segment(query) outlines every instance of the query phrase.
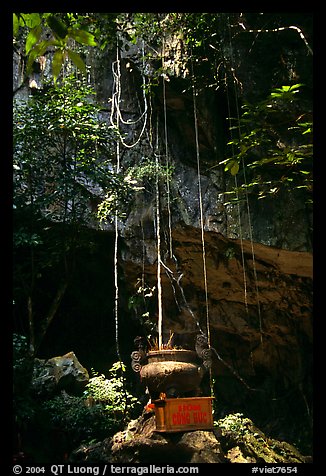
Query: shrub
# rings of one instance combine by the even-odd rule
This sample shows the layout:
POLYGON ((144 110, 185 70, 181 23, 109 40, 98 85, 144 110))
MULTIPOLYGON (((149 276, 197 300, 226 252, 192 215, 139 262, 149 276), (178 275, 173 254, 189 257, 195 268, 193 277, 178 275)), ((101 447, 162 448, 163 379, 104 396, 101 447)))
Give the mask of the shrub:
POLYGON ((87 385, 84 393, 85 397, 96 403, 101 405, 108 417, 118 422, 122 420, 126 421, 130 421, 134 412, 139 405, 138 399, 131 394, 126 388, 124 378, 125 367, 123 363, 116 362, 109 371, 110 375, 108 379, 102 374, 100 375, 93 370, 93 376, 87 385))
POLYGON ((84 397, 79 397, 68 395, 64 390, 62 393, 47 401, 42 404, 42 408, 46 413, 49 419, 49 425, 52 430, 56 430, 63 433, 67 437, 66 440, 69 441, 70 447, 68 450, 73 448, 83 442, 87 442, 94 439, 102 439, 108 436, 117 429, 114 424, 107 416, 100 405, 95 405, 90 407, 86 405, 84 397))
POLYGON ((83 442, 89 442, 95 440, 99 440, 113 436, 114 433, 122 429, 123 425, 130 420, 132 416, 132 412, 137 406, 137 399, 125 390, 123 379, 124 365, 119 362, 114 364, 110 370, 110 378, 100 375, 93 370, 94 375, 89 382, 83 396, 79 397, 69 395, 64 391, 50 400, 46 401, 42 404, 42 408, 48 415, 51 428, 63 432, 68 438, 70 449, 72 449, 83 442))

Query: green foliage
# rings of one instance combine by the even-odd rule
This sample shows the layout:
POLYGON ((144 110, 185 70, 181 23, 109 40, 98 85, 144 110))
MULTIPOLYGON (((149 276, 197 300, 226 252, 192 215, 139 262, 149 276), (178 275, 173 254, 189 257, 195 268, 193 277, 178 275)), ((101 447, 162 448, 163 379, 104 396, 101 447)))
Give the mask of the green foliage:
POLYGON ((53 85, 50 81, 44 83, 44 88, 31 96, 28 102, 14 103, 13 145, 14 151, 13 161, 14 173, 14 246, 15 260, 14 267, 16 308, 26 320, 28 316, 31 343, 39 344, 48 315, 56 308, 50 305, 62 298, 61 290, 74 270, 76 248, 85 246, 79 235, 81 228, 91 220, 96 218, 96 211, 91 207, 103 190, 113 190, 121 185, 114 172, 111 159, 117 134, 115 130, 100 119, 99 107, 93 103, 94 90, 84 82, 69 75, 64 82, 53 85), (44 289, 42 277, 50 275, 62 285, 52 284, 53 289, 44 289))
POLYGON ((122 33, 131 43, 140 45, 140 40, 144 41, 146 46, 145 51, 146 62, 155 65, 151 73, 151 79, 150 86, 155 85, 162 75, 163 71, 156 62, 162 50, 164 39, 166 48, 174 47, 180 50, 173 57, 174 71, 178 70, 183 72, 184 76, 191 75, 198 94, 206 88, 225 88, 227 84, 226 79, 233 81, 234 75, 234 67, 232 63, 232 53, 229 47, 231 37, 235 29, 231 31, 231 25, 237 22, 238 13, 195 13, 139 13, 129 14, 130 27, 124 26, 122 33))
POLYGON ((26 336, 20 334, 14 333, 13 336, 13 358, 14 384, 14 388, 23 389, 25 388, 27 383, 31 377, 33 362, 30 355, 29 348, 28 340, 26 336))
POLYGON ((65 391, 49 400, 43 402, 41 407, 45 416, 48 420, 48 425, 49 429, 59 430, 64 433, 69 441, 71 449, 83 442, 89 441, 95 439, 102 439, 111 435, 119 428, 116 421, 109 418, 100 405, 87 406, 83 397, 68 395, 65 391))
POLYGON ((30 354, 28 340, 26 336, 14 333, 13 336, 13 409, 14 423, 20 427, 25 427, 29 422, 33 420, 37 410, 36 405, 29 393, 30 382, 32 377, 33 367, 33 359, 30 354))
POLYGON ((26 30, 25 53, 27 57, 26 70, 26 75, 30 74, 34 62, 38 57, 42 56, 51 48, 55 50, 52 60, 52 72, 54 81, 56 82, 67 56, 84 75, 86 72, 86 66, 81 56, 70 47, 72 40, 84 46, 93 47, 97 45, 94 35, 85 29, 85 22, 82 16, 72 13, 58 14, 60 13, 13 13, 13 30, 14 38, 18 36, 20 27, 26 30))
POLYGON ((221 433, 223 444, 225 447, 226 451, 235 447, 239 450, 242 457, 246 458, 247 462, 262 461, 266 463, 291 463, 306 462, 306 457, 302 455, 294 445, 282 440, 280 441, 270 437, 254 425, 252 420, 246 417, 241 413, 231 413, 225 417, 213 422, 221 433))
POLYGON ((161 183, 165 183, 172 180, 174 170, 174 166, 170 164, 170 165, 157 164, 155 159, 152 159, 148 157, 142 157, 135 166, 128 168, 128 175, 139 184, 139 186, 148 190, 153 188, 157 180, 161 183))
POLYGON ((253 424, 249 418, 245 418, 242 413, 233 413, 235 414, 230 414, 225 417, 218 420, 219 421, 214 421, 214 426, 218 426, 220 428, 225 432, 230 434, 234 434, 238 437, 244 435, 250 431, 250 426, 253 424))
POLYGON ((125 388, 124 378, 125 366, 119 362, 115 362, 109 372, 109 378, 99 374, 93 370, 93 375, 90 379, 83 396, 80 397, 69 395, 65 392, 49 400, 42 403, 42 407, 46 412, 49 418, 51 427, 62 431, 68 436, 73 448, 84 441, 99 440, 112 436, 116 431, 121 430, 124 425, 132 418, 139 405, 138 400, 129 392, 125 388))
POLYGON ((26 336, 14 333, 13 336, 13 368, 15 369, 19 369, 24 368, 26 357, 28 353, 28 342, 26 336))
POLYGON ((14 104, 14 176, 15 208, 29 207, 39 211, 49 219, 58 221, 83 222, 88 212, 87 204, 92 195, 89 190, 93 183, 107 186, 111 179, 111 185, 114 186, 112 174, 108 173, 112 168, 110 158, 113 138, 115 137, 115 130, 99 119, 98 107, 91 102, 91 98, 94 94, 92 88, 70 76, 61 85, 55 86, 45 82, 44 90, 33 96, 27 104, 14 104))
POLYGON ((124 176, 122 171, 117 174, 111 173, 111 180, 107 182, 111 183, 111 187, 106 187, 106 193, 104 199, 98 204, 97 217, 100 222, 111 220, 112 221, 114 220, 115 214, 121 219, 126 216, 125 211, 133 196, 134 192, 139 190, 143 187, 139 187, 136 180, 132 179, 130 173, 128 173, 124 176))
POLYGON ((108 417, 109 418, 118 425, 124 420, 130 420, 131 417, 138 403, 137 398, 127 391, 125 387, 124 374, 126 370, 125 365, 119 362, 115 362, 109 371, 109 378, 107 378, 102 374, 100 375, 93 371, 93 376, 87 385, 84 393, 85 397, 93 399, 94 402, 101 405, 103 410, 108 417))
POLYGON ((147 43, 152 45, 152 48, 158 47, 162 42, 162 36, 163 30, 161 23, 162 14, 156 13, 137 13, 135 12, 126 18, 120 15, 119 22, 122 27, 121 30, 125 38, 133 44, 137 44, 140 39, 145 41, 147 43), (129 28, 128 25, 128 20, 129 22, 129 28))
POLYGON ((136 284, 136 293, 129 297, 128 302, 128 309, 133 310, 142 327, 145 331, 148 339, 152 339, 155 334, 156 337, 157 331, 157 324, 150 319, 151 309, 153 305, 153 298, 155 295, 156 286, 152 287, 143 282, 139 279, 136 284))
POLYGON ((287 186, 298 189, 303 187, 309 194, 312 190, 312 161, 313 157, 312 134, 312 123, 311 112, 303 110, 298 98, 302 85, 296 84, 273 89, 268 98, 255 104, 244 102, 242 107, 243 113, 239 119, 233 119, 235 124, 230 128, 233 138, 228 144, 233 155, 222 162, 225 170, 236 176, 241 170, 241 165, 247 167, 252 176, 250 182, 230 192, 234 195, 245 190, 253 191, 255 189, 259 199, 275 193, 287 186))
POLYGON ((123 375, 126 367, 118 362, 113 364, 108 378, 93 371, 94 376, 90 379, 83 396, 70 395, 64 391, 50 399, 38 403, 40 418, 39 424, 46 427, 47 431, 52 430, 58 431, 65 435, 67 450, 72 450, 82 443, 107 438, 123 428, 126 423, 133 417, 138 408, 138 400, 124 388, 123 375))
POLYGON ((142 157, 137 164, 127 169, 125 173, 121 172, 115 175, 115 179, 117 186, 108 190, 105 197, 98 206, 98 211, 97 216, 100 222, 109 220, 113 221, 116 211, 119 218, 123 219, 126 215, 126 210, 131 201, 134 197, 134 193, 141 190, 145 190, 148 192, 153 192, 155 188, 157 179, 160 184, 164 184, 168 181, 172 181, 173 168, 172 164, 168 166, 160 164, 156 164, 155 160, 146 157, 142 157))
POLYGON ((58 431, 66 437, 68 451, 74 448, 83 441, 98 440, 111 436, 117 431, 121 430, 125 424, 131 420, 140 409, 141 405, 138 401, 125 387, 124 374, 126 370, 125 365, 119 362, 114 363, 110 369, 108 378, 93 371, 93 376, 90 380, 82 396, 70 395, 64 391, 50 399, 44 400, 36 399, 31 392, 31 381, 33 369, 33 360, 29 354, 28 340, 24 335, 14 334, 13 339, 14 397, 13 401, 14 419, 18 431, 30 428, 37 428, 41 432, 58 431))
POLYGON ((26 228, 24 226, 13 232, 13 242, 15 247, 34 246, 38 246, 36 245, 42 244, 42 238, 36 233, 32 233, 26 228))

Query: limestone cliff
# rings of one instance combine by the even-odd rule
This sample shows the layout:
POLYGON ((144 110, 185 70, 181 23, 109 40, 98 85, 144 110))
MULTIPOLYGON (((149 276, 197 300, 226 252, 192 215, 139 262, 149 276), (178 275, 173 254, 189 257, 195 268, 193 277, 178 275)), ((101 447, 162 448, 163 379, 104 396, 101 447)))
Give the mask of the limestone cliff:
MULTIPOLYGON (((235 94, 231 91, 198 87, 196 98, 198 137, 197 145, 194 117, 194 101, 189 73, 183 66, 182 45, 172 42, 165 52, 164 63, 169 69, 169 75, 158 74, 157 87, 153 89, 151 104, 146 104, 141 83, 162 66, 157 58, 147 64, 143 61, 140 45, 130 44, 119 52, 121 132, 128 147, 121 147, 121 168, 124 172, 156 154, 162 158, 162 165, 167 157, 173 169, 169 190, 165 182, 160 184, 160 205, 162 252, 163 319, 165 338, 173 331, 175 345, 192 348, 199 329, 210 330, 211 344, 215 351, 212 370, 215 381, 220 414, 235 410, 244 411, 264 425, 265 430, 293 441, 301 424, 306 435, 311 431, 312 395, 312 214, 303 193, 289 189, 271 198, 260 200, 250 197, 247 203, 233 204, 229 202, 226 193, 233 186, 232 177, 216 164, 224 159, 228 134, 228 115, 236 111, 235 94), (207 303, 204 284, 199 192, 202 196, 204 239, 206 255, 207 303), (209 321, 205 318, 208 303, 209 321)), ((143 326, 145 318, 155 325, 157 317, 156 275, 157 271, 156 202, 155 182, 148 180, 144 187, 124 209, 125 217, 119 221, 119 236, 120 310, 123 315, 123 330, 120 335, 127 345, 122 344, 124 355, 128 359, 131 336, 126 329, 139 330, 146 336, 148 329, 143 326), (152 290, 145 307, 130 305, 131 299, 143 285, 152 290)), ((309 78, 310 59, 305 52, 305 45, 289 37, 285 43, 274 44, 271 39, 253 43, 250 50, 246 41, 234 46, 239 56, 255 48, 255 54, 247 55, 247 62, 240 61, 236 74, 243 87, 241 99, 258 96, 274 87, 278 70, 278 84, 289 80, 290 74, 309 78), (259 63, 259 58, 265 58, 272 44, 269 62, 259 63)), ((97 101, 103 105, 102 117, 109 121, 112 105, 113 89, 117 79, 113 65, 116 60, 111 51, 98 51, 89 55, 88 61, 91 65, 91 80, 97 92, 97 101)), ((108 221, 103 228, 111 241, 114 226, 108 221)), ((104 192, 94 184, 94 197, 99 200, 104 192)), ((98 256, 95 267, 100 268, 102 259, 98 256)), ((26 89, 20 89, 21 98, 26 97, 26 89)), ((108 337, 110 347, 114 345, 114 337, 108 337)), ((113 293, 107 306, 113 306, 113 293)), ((90 223, 90 228, 98 228, 98 224, 90 223)))

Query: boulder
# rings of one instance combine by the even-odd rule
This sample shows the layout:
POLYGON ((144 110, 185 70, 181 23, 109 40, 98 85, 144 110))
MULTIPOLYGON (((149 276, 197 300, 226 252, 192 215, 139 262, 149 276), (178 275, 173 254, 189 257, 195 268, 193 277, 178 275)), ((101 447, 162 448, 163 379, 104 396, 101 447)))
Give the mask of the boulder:
POLYGON ((145 413, 139 419, 129 424, 126 430, 115 435, 112 440, 111 455, 111 461, 115 463, 140 463, 144 464, 157 463, 183 464, 192 463, 221 463, 224 459, 224 454, 220 444, 213 431, 201 430, 197 430, 185 432, 167 433, 162 433, 156 432, 155 421, 155 416, 151 413, 145 413))
POLYGON ((256 463, 260 464, 273 463, 312 463, 311 457, 303 455, 290 443, 270 438, 257 428, 251 420, 238 413, 228 415, 224 418, 215 422, 214 430, 199 430, 171 433, 163 433, 155 431, 155 416, 150 412, 145 411, 138 419, 130 422, 126 429, 103 441, 88 445, 82 445, 70 455, 69 462, 80 463, 149 464, 164 464, 168 463, 172 465, 206 463, 256 463))
POLYGON ((251 419, 245 417, 240 413, 230 414, 216 422, 218 431, 220 432, 220 441, 226 453, 226 458, 227 462, 236 463, 308 463, 312 462, 311 457, 302 455, 295 446, 287 442, 274 439, 267 436, 259 429, 254 424, 251 419))
POLYGON ((172 465, 192 463, 219 463, 224 462, 224 455, 220 444, 213 431, 205 431, 201 430, 188 432, 166 433, 155 432, 155 417, 153 413, 145 411, 138 419, 130 422, 124 431, 119 432, 110 439, 106 439, 102 442, 87 446, 83 445, 71 454, 70 462, 104 463, 127 464, 164 464, 168 463, 172 465))
POLYGON ((73 352, 68 352, 67 354, 49 359, 35 359, 32 383, 32 389, 34 394, 44 397, 48 397, 64 390, 70 394, 77 395, 81 394, 89 380, 89 375, 87 370, 82 366, 73 352))

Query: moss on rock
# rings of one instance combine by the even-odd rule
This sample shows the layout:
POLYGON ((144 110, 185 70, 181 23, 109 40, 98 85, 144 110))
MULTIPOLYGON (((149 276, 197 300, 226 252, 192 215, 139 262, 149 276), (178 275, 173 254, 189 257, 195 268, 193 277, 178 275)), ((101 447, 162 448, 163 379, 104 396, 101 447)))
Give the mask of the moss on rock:
POLYGON ((292 444, 267 437, 262 431, 258 429, 250 419, 245 417, 240 413, 226 415, 228 416, 215 422, 216 428, 220 431, 222 446, 226 454, 226 458, 235 463, 240 462, 271 463, 304 463, 311 462, 311 457, 302 455, 292 444))

